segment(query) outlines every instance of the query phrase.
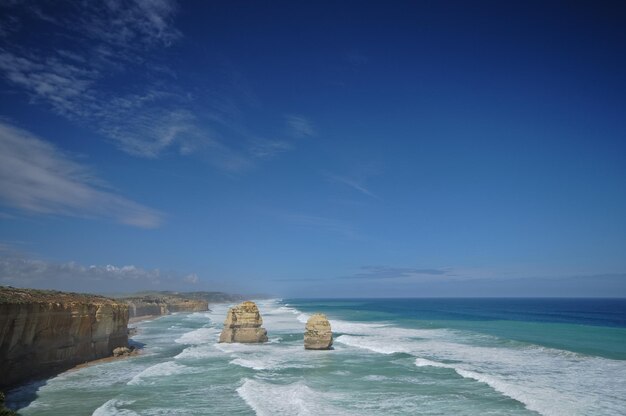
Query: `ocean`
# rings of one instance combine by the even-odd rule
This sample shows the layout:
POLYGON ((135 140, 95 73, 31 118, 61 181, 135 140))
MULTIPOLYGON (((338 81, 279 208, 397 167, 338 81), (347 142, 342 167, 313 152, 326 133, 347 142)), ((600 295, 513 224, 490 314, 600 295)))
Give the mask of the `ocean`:
POLYGON ((179 313, 136 324, 139 330, 132 340, 143 349, 140 356, 92 365, 9 393, 9 405, 28 415, 124 415, 512 415, 626 415, 626 299, 404 299, 294 300, 258 300, 270 342, 260 345, 216 344, 229 305, 211 305, 211 311, 187 314, 179 313), (307 351, 303 349, 304 322, 314 311, 328 314, 335 336, 333 351, 307 351))

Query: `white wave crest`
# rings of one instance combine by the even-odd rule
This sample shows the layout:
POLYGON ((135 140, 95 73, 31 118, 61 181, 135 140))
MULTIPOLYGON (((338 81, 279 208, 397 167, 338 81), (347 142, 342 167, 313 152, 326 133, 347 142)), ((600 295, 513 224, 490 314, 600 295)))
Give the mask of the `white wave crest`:
MULTIPOLYGON (((230 364, 253 369, 258 371, 265 370, 275 370, 287 368, 312 368, 316 366, 317 361, 320 357, 313 357, 300 345, 292 345, 288 346, 277 344, 268 344, 256 346, 250 345, 245 348, 236 347, 235 344, 230 344, 231 347, 222 347, 221 350, 230 354, 232 358, 230 364)), ((225 344, 217 344, 221 346, 225 344)))
POLYGON ((137 385, 147 383, 146 379, 161 379, 169 376, 196 372, 193 368, 178 364, 171 361, 160 363, 147 368, 132 378, 126 385, 137 385))
POLYGON ((613 399, 607 396, 606 391, 626 391, 626 362, 586 356, 566 351, 530 345, 484 346, 489 337, 444 330, 416 330, 373 324, 358 323, 353 326, 349 324, 348 329, 360 335, 342 335, 336 338, 336 343, 381 354, 407 353, 416 357, 416 367, 428 366, 452 369, 462 377, 486 384, 499 393, 522 403, 526 408, 547 416, 583 415, 600 412, 609 415, 619 415, 625 404, 624 399, 613 399))
POLYGON ((217 337, 219 333, 219 329, 208 327, 210 328, 200 328, 183 334, 182 336, 175 340, 176 343, 193 345, 206 343, 214 341, 217 337))
POLYGON ((339 416, 351 414, 337 407, 331 404, 333 398, 332 394, 313 390, 302 382, 284 385, 280 385, 248 379, 244 379, 243 384, 237 389, 237 393, 258 416, 291 415, 313 416, 323 414, 339 416))
POLYGON ((336 338, 335 342, 350 346, 369 350, 374 352, 383 354, 406 353, 410 353, 411 351, 410 341, 401 342, 396 340, 392 343, 388 338, 387 340, 373 337, 363 336, 342 335, 336 338))
POLYGON ((186 348, 180 353, 173 358, 177 360, 183 359, 186 360, 198 360, 221 356, 223 355, 221 351, 215 348, 214 343, 209 345, 198 345, 186 348))
POLYGON ((133 401, 124 401, 113 399, 109 400, 95 410, 92 414, 92 416, 134 416, 139 414, 131 410, 118 408, 118 406, 128 405, 133 403, 133 401))

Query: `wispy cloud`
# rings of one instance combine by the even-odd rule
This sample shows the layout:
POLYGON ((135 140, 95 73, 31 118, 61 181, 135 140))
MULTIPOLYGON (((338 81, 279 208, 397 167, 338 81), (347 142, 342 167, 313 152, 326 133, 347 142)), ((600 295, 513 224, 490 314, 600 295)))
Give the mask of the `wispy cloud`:
POLYGON ((369 62, 369 58, 357 50, 351 50, 346 54, 345 58, 348 63, 356 67, 364 65, 368 63, 369 62))
POLYGON ((35 102, 42 101, 50 105, 53 111, 69 119, 83 123, 87 122, 99 132, 114 142, 122 150, 133 155, 147 157, 155 157, 168 148, 177 147, 182 152, 189 147, 189 141, 202 140, 196 118, 189 106, 189 100, 185 95, 154 83, 144 84, 138 92, 112 94, 100 85, 106 80, 105 70, 97 66, 81 64, 76 57, 65 54, 43 57, 29 53, 20 56, 3 50, 0 54, 0 70, 9 82, 24 89, 35 102))
POLYGON ((251 155, 256 158, 270 158, 290 150, 293 148, 293 144, 287 141, 283 140, 252 139, 248 143, 248 150, 251 155))
POLYGON ((130 49, 142 48, 155 45, 168 46, 181 37, 181 33, 173 26, 173 19, 178 9, 177 2, 169 0, 143 0, 129 1, 112 0, 108 1, 92 1, 80 6, 80 18, 78 22, 79 26, 94 39, 101 40, 107 44, 130 49))
POLYGON ((276 132, 286 136, 268 139, 245 129, 244 108, 254 100, 243 75, 225 63, 225 70, 215 72, 208 86, 205 80, 179 82, 179 75, 163 51, 185 39, 174 23, 179 7, 175 0, 159 0, 103 1, 89 0, 84 2, 64 4, 63 13, 59 13, 54 3, 29 4, 18 2, 1 5, 0 27, 4 22, 6 29, 0 33, 0 74, 8 85, 27 94, 32 103, 46 104, 52 111, 72 121, 93 129, 125 152, 138 157, 155 158, 173 152, 183 155, 197 154, 218 169, 229 172, 245 172, 259 160, 268 159, 292 149, 296 139, 314 135, 312 123, 302 115, 287 116, 287 132, 279 125, 276 132), (33 20, 46 27, 33 35, 39 40, 25 48, 19 38, 33 20), (132 78, 132 83, 119 80, 132 78), (41 38, 40 33, 52 34, 41 38))
POLYGON ((19 253, 0 249, 0 285, 7 285, 34 288, 51 288, 63 290, 98 292, 115 292, 150 289, 180 289, 198 284, 200 280, 197 274, 193 273, 185 275, 173 272, 164 272, 158 269, 147 269, 131 265, 118 266, 109 264, 105 265, 82 265, 75 262, 61 263, 34 259, 19 253))
POLYGON ((191 273, 184 277, 183 280, 185 282, 193 284, 197 284, 199 282, 199 278, 197 274, 195 273, 191 273))
POLYGON ((31 213, 106 218, 121 223, 139 227, 152 228, 159 226, 162 221, 162 214, 156 211, 117 194, 108 188, 85 166, 75 161, 56 147, 25 130, 0 122, 0 199, 5 205, 31 213))
POLYGON ((388 279, 417 279, 437 277, 441 278, 449 276, 450 270, 446 269, 420 268, 392 267, 386 266, 362 266, 358 272, 354 274, 340 277, 342 279, 369 279, 373 280, 388 279))
POLYGON ((42 47, 22 48, 17 40, 8 39, 0 53, 0 72, 9 83, 24 90, 33 102, 46 103, 54 112, 72 120, 87 124, 118 145, 120 149, 137 156, 155 157, 169 147, 188 148, 190 130, 197 125, 189 107, 189 99, 186 94, 168 85, 158 65, 146 65, 161 48, 169 46, 182 36, 172 23, 178 6, 172 0, 113 1, 90 1, 66 4, 63 13, 58 13, 48 5, 16 4, 8 9, 15 18, 26 23, 33 19, 46 22, 49 32, 61 35, 63 42, 61 48, 48 44, 52 37, 41 40, 42 47), (124 85, 120 88, 111 88, 110 81, 116 82, 117 75, 134 73, 132 86, 124 85))
POLYGON ((286 118, 286 122, 288 129, 290 135, 296 138, 302 138, 311 137, 315 135, 315 131, 313 127, 311 122, 305 117, 300 115, 287 115, 286 118))
POLYGON ((370 197, 378 199, 378 196, 372 192, 360 181, 355 178, 348 176, 339 175, 327 173, 325 175, 330 182, 345 185, 361 193, 370 197))
POLYGON ((289 222, 300 227, 308 228, 314 230, 328 232, 341 235, 342 236, 349 239, 360 239, 361 235, 355 227, 346 222, 330 218, 310 215, 293 214, 286 217, 289 222))
POLYGON ((30 94, 33 99, 40 99, 48 102, 57 113, 71 117, 85 115, 93 106, 94 98, 91 87, 99 75, 98 71, 81 68, 69 62, 65 59, 52 56, 44 59, 34 56, 30 52, 20 56, 7 51, 0 51, 0 71, 4 72, 6 79, 15 85, 22 87, 30 94))

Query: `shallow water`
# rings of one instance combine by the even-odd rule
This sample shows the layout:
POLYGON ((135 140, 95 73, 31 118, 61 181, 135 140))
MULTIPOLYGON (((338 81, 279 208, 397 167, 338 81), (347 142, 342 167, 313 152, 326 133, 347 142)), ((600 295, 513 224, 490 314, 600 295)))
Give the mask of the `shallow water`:
POLYGON ((626 414, 626 301, 546 300, 491 300, 416 299, 410 300, 271 300, 258 302, 271 342, 262 345, 216 344, 228 305, 212 305, 212 312, 177 314, 139 323, 140 332, 133 340, 145 344, 143 354, 129 359, 99 364, 60 375, 44 383, 9 393, 11 407, 21 407, 21 415, 249 415, 305 415, 314 414, 353 415, 457 414, 462 415, 621 415, 626 414), (334 351, 304 351, 303 328, 309 313, 319 311, 328 314, 335 336, 334 351))

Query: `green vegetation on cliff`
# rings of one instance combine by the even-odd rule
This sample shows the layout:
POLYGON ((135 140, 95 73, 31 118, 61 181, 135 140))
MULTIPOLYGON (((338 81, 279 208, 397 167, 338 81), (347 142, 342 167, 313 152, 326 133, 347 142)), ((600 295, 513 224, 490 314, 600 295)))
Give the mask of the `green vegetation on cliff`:
POLYGON ((97 295, 49 290, 27 289, 16 288, 9 286, 0 286, 0 304, 19 304, 42 303, 78 303, 93 304, 118 303, 113 299, 97 295))

